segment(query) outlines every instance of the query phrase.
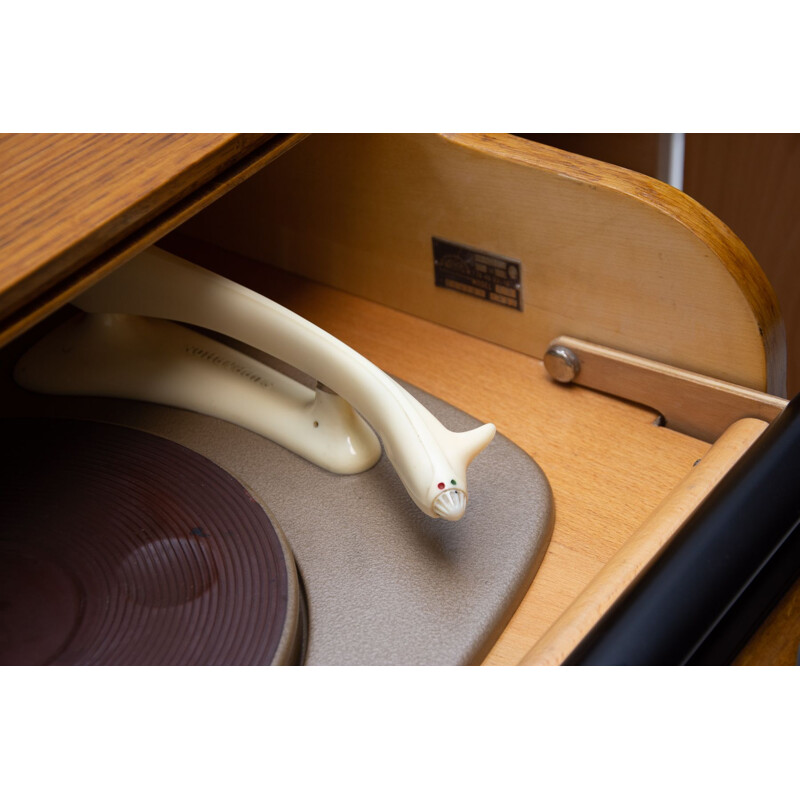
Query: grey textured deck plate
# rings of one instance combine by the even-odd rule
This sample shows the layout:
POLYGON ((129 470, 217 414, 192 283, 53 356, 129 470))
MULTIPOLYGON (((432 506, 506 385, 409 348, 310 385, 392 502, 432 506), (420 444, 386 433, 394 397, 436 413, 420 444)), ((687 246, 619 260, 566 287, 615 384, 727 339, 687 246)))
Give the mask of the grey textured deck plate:
MULTIPOLYGON (((207 457, 234 475, 264 502, 290 542, 306 588, 309 611, 309 636, 305 664, 354 665, 470 664, 480 662, 502 630, 530 584, 544 554, 553 526, 552 497, 548 482, 535 461, 507 439, 499 435, 468 469, 470 498, 465 518, 455 523, 425 517, 410 500, 385 455, 370 471, 354 476, 334 476, 257 435, 226 422, 181 410, 132 401, 30 396, 26 412, 115 422, 169 438, 207 457)), ((404 383, 407 389, 452 430, 466 430, 478 424, 470 416, 404 383)))

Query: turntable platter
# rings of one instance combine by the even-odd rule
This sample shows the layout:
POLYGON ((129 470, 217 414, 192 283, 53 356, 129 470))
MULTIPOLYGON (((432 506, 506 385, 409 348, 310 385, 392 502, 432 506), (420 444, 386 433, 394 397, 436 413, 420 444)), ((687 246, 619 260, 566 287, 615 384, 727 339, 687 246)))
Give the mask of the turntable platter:
POLYGON ((3 522, 0 531, 0 664, 91 664, 95 665, 246 664, 299 663, 305 616, 294 561, 284 536, 262 505, 238 481, 207 458, 162 437, 116 425, 69 420, 3 420, 4 461, 0 470, 3 522))

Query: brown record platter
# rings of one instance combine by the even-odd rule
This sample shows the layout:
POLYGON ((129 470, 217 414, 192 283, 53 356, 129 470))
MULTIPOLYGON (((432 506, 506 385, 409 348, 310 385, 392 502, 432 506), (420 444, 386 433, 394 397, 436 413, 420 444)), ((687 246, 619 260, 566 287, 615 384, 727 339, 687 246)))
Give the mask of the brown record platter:
POLYGON ((299 585, 291 552, 285 540, 260 503, 235 479, 203 456, 166 439, 121 426, 74 420, 14 419, 3 421, 4 458, 0 494, 4 519, 0 543, 0 620, 0 660, 7 664, 297 664, 301 657, 302 615, 299 585))

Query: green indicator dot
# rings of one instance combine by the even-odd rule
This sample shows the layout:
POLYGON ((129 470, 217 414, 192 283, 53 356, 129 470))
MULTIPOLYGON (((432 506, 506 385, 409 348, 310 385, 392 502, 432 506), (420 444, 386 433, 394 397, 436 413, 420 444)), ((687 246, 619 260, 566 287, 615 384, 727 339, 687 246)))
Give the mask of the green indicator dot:
POLYGON ((456 480, 454 479, 452 479, 451 482, 452 485, 456 485, 456 480))

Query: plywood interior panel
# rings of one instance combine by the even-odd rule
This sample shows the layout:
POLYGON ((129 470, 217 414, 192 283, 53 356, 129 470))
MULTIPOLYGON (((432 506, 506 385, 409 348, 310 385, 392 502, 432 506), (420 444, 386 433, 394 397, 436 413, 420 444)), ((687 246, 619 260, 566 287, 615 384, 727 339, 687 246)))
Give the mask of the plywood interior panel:
POLYGON ((782 327, 771 289, 751 255, 728 229, 685 195, 650 178, 511 136, 433 135, 329 135, 309 137, 291 152, 191 221, 186 231, 189 235, 540 358, 551 338, 568 335, 753 388, 781 394, 785 375, 782 327), (521 261, 522 312, 433 285, 433 236, 521 261))

